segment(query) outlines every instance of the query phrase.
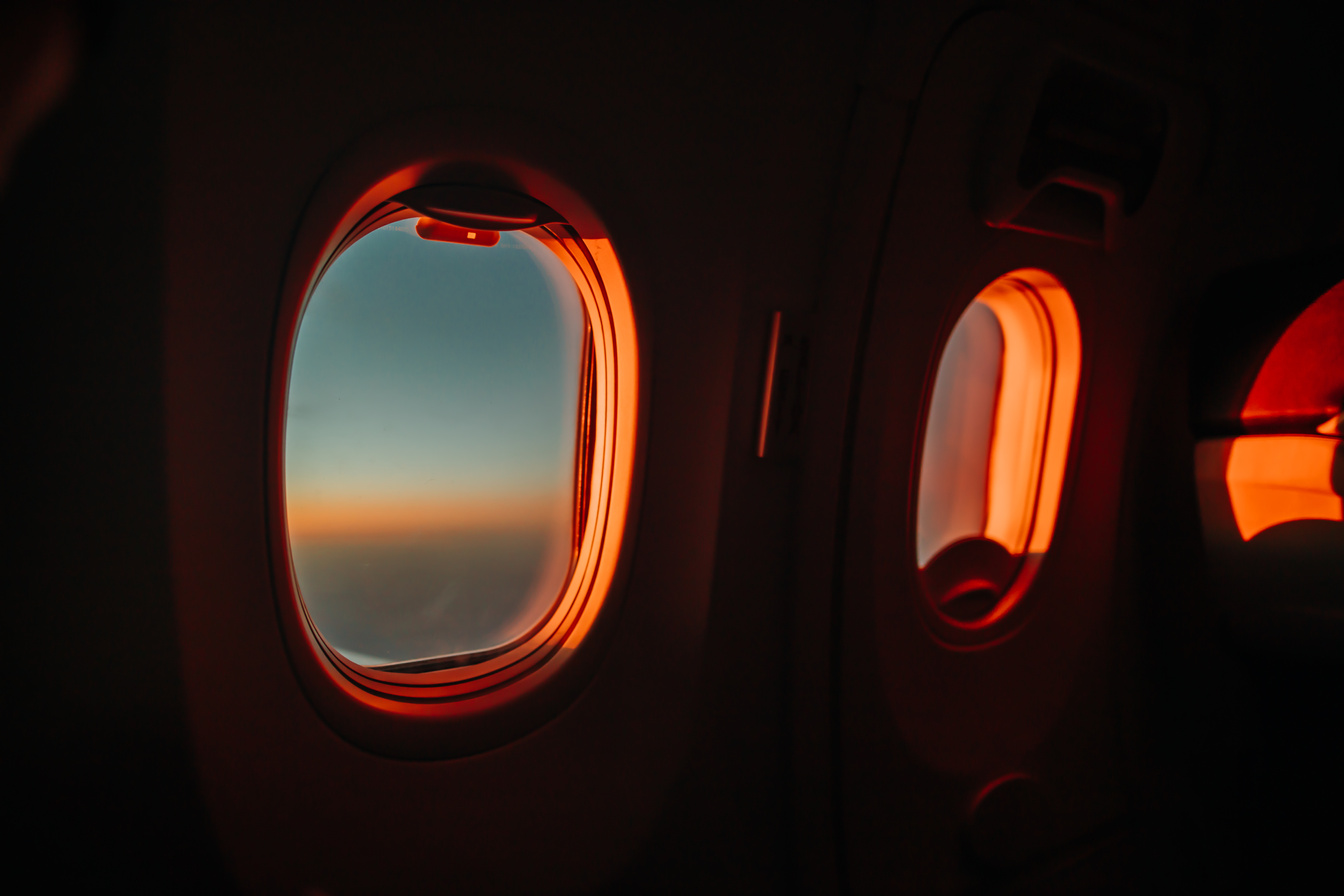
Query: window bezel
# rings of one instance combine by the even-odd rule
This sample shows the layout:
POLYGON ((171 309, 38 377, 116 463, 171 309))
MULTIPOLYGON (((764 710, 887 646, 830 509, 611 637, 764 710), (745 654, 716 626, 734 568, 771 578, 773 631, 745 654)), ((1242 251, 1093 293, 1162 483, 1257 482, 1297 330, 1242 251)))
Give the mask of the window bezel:
POLYGON ((485 749, 525 732, 566 705, 595 664, 593 643, 612 624, 609 609, 625 575, 635 499, 641 369, 634 311, 622 268, 605 228, 572 190, 532 167, 498 156, 418 160, 404 146, 399 153, 374 145, 366 158, 355 157, 322 183, 301 224, 287 270, 276 323, 271 372, 267 480, 272 575, 279 618, 292 665, 319 713, 344 738, 374 752, 417 758, 457 755, 485 749), (570 575, 550 611, 527 633, 503 647, 435 663, 429 671, 366 667, 353 662, 328 645, 307 614, 293 571, 285 513, 284 450, 286 398, 294 340, 304 308, 322 274, 345 248, 376 227, 420 214, 396 200, 409 189, 438 184, 457 184, 527 199, 550 212, 536 227, 520 228, 548 246, 569 270, 585 307, 590 335, 589 376, 592 388, 585 437, 592 455, 586 469, 587 489, 576 483, 576 500, 583 518, 570 575))
MULTIPOLYGON (((909 511, 910 559, 918 583, 920 614, 935 637, 948 646, 967 647, 986 646, 1011 635, 1031 611, 1031 587, 1050 548, 1066 498, 1072 456, 1078 451, 1074 434, 1080 422, 1085 348, 1075 299, 1057 276, 1040 268, 1021 267, 994 277, 950 309, 930 362, 913 460, 909 511), (1049 344, 1049 371, 1040 371, 1049 384, 1042 399, 1045 409, 1039 423, 1037 458, 1031 463, 1030 508, 1020 508, 1017 517, 1025 513, 1027 523, 1014 525, 1008 536, 1018 551, 1009 550, 1015 564, 994 606, 983 614, 964 619, 948 612, 942 605, 958 584, 933 580, 930 567, 955 541, 942 545, 921 565, 917 550, 924 455, 937 380, 948 344, 965 311, 978 301, 986 302, 1003 328, 1005 312, 1035 315, 1049 344)), ((994 399, 994 417, 1002 415, 1002 386, 994 399)), ((989 462, 991 468, 1003 462, 991 446, 989 462)), ((986 534, 990 525, 990 497, 986 495, 986 534)), ((1006 358, 1009 347, 1006 332, 1003 351, 1006 358)))
POLYGON ((1224 432, 1206 433, 1195 445, 1195 466, 1200 495, 1202 524, 1211 553, 1234 551, 1277 525, 1308 521, 1340 522, 1342 513, 1336 478, 1341 446, 1338 376, 1330 377, 1344 310, 1344 283, 1343 279, 1322 292, 1279 328, 1270 326, 1256 335, 1265 343, 1264 354, 1253 352, 1243 358, 1237 375, 1224 377, 1241 389, 1223 388, 1240 396, 1236 421, 1222 421, 1224 432))

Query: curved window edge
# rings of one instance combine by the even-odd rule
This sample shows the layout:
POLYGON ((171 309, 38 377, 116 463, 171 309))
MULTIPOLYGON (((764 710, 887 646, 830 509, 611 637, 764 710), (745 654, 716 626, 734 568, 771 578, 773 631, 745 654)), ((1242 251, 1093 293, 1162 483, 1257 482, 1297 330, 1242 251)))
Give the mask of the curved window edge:
MULTIPOLYGON (((640 348, 629 290, 616 250, 605 231, 593 232, 596 216, 584 206, 573 211, 588 232, 581 234, 564 213, 580 199, 558 181, 551 192, 562 201, 552 220, 524 229, 557 256, 575 282, 588 318, 587 387, 579 419, 589 461, 576 470, 576 512, 580 518, 571 573, 553 608, 531 631, 501 649, 429 663, 430 670, 360 666, 327 644, 310 619, 299 593, 290 555, 285 514, 283 450, 286 388, 293 345, 302 311, 320 277, 342 251, 372 229, 419 213, 393 200, 410 189, 444 182, 432 165, 405 166, 361 189, 357 183, 328 184, 325 216, 310 206, 292 253, 278 315, 272 365, 268 444, 268 512, 277 606, 292 665, 311 700, 336 731, 358 745, 389 755, 424 758, 475 752, 519 735, 568 702, 546 696, 557 679, 580 679, 584 672, 573 661, 599 624, 619 576, 632 507, 640 407, 640 348)), ((509 163, 491 160, 508 183, 509 163)), ((531 183, 546 182, 534 169, 525 169, 531 183)))
POLYGON ((939 630, 993 638, 1021 604, 1053 539, 1063 495, 1082 370, 1082 339, 1075 305, 1059 279, 1041 269, 1023 268, 996 277, 968 302, 939 348, 922 427, 914 516, 916 539, 915 563, 926 608, 939 630), (931 449, 930 430, 946 352, 967 312, 978 305, 991 311, 1001 334, 999 380, 993 391, 993 420, 984 454, 978 530, 973 537, 944 537, 931 546, 920 541, 929 499, 925 459, 931 449))
POLYGON ((1340 436, 1340 405, 1344 398, 1344 377, 1336 362, 1344 342, 1344 284, 1341 280, 1317 298, 1286 326, 1256 370, 1239 411, 1242 435, 1202 439, 1196 443, 1195 470, 1206 537, 1216 545, 1246 543, 1274 527, 1298 521, 1344 522, 1344 442, 1340 436))

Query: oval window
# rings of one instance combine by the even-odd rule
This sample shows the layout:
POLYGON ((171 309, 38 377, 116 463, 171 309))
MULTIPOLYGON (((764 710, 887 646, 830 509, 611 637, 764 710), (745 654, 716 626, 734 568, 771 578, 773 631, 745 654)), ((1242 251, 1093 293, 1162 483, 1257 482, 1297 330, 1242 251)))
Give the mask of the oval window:
POLYGON ((978 294, 955 324, 939 360, 926 422, 919 477, 916 528, 916 559, 925 592, 940 615, 961 626, 984 626, 1004 616, 1023 594, 1051 541, 1062 488, 1080 369, 1080 333, 1071 298, 1055 278, 1040 270, 1018 270, 997 279, 978 294))
POLYGON ((284 450, 287 517, 295 577, 310 620, 331 647, 361 665, 385 667, 479 653, 507 645, 537 622, 557 596, 571 560, 580 360, 587 325, 577 288, 557 258, 526 233, 493 234, 494 246, 480 246, 423 239, 409 218, 371 231, 340 255, 316 286, 300 323, 293 352, 284 450))
MULTIPOLYGON (((1284 330, 1258 368, 1240 410, 1239 428, 1247 434, 1201 441, 1196 448, 1205 525, 1215 532, 1234 533, 1242 543, 1281 525, 1305 520, 1344 521, 1344 441, 1341 437, 1341 405, 1344 401, 1344 284, 1340 282, 1316 299, 1284 330)), ((1276 537, 1302 540, 1283 531, 1276 537)))
POLYGON ((634 325, 619 268, 607 240, 583 239, 535 200, 473 188, 421 187, 379 205, 338 242, 309 287, 292 341, 283 411, 283 511, 292 586, 308 635, 330 666, 363 690, 421 701, 495 689, 578 643, 591 624, 611 579, 627 504, 634 419, 634 325))

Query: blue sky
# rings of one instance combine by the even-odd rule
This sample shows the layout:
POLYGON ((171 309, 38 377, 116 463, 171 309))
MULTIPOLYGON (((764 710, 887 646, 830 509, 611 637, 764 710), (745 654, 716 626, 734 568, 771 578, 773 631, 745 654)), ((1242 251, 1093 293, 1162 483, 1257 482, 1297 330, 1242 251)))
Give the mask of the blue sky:
POLYGON ((290 500, 439 501, 551 497, 569 502, 583 314, 578 292, 562 264, 536 240, 522 233, 504 233, 499 244, 491 248, 423 240, 414 233, 414 220, 405 220, 368 234, 339 257, 316 287, 301 320, 291 363, 285 440, 286 488, 290 500))

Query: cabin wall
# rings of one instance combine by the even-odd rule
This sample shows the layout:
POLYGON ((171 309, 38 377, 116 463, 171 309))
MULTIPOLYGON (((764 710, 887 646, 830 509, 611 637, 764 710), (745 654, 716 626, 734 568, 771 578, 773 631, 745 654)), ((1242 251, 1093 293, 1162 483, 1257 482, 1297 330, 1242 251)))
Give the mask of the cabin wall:
POLYGON ((649 11, 548 5, 128 3, 81 14, 89 35, 69 93, 23 142, 0 192, 17 458, 11 504, 16 585, 4 601, 18 675, 10 721, 23 861, 58 883, 217 892, 962 892, 1178 881, 1199 889, 1304 881, 1324 867, 1339 829, 1305 822, 1342 794, 1328 720, 1344 705, 1338 653, 1258 640, 1231 626, 1205 564, 1194 482, 1189 362, 1223 286, 1245 269, 1344 268, 1344 80, 1337 38, 1303 7, 1247 3, 1134 9, 1126 3, 863 3, 758 9, 706 4, 649 11), (523 738, 471 756, 421 761, 386 758, 346 742, 323 719, 293 673, 278 620, 267 528, 267 405, 277 310, 295 236, 324 180, 381 135, 433 132, 543 168, 576 190, 604 221, 622 259, 641 327, 643 436, 634 537, 601 652, 576 698, 523 738), (903 494, 931 352, 954 296, 1025 263, 1055 268, 1072 279, 1092 357, 1059 564, 1045 586, 1078 603, 964 674, 995 679, 1002 700, 956 703, 952 725, 993 761, 943 756, 909 707, 932 704, 959 672, 892 608, 912 595, 886 587, 905 510, 883 500, 903 494), (1047 237, 985 228, 973 204, 978 146, 999 87, 992 53, 939 70, 973 28, 1008 56, 1014 32, 1160 81, 1200 112, 1171 179, 1168 210, 1120 253, 1063 249, 1047 237), (967 795, 987 777, 1021 768, 1076 796, 1059 834, 1023 861, 993 866, 968 847, 967 795), (809 340, 803 427, 781 451, 755 456, 767 336, 775 310, 809 340))

